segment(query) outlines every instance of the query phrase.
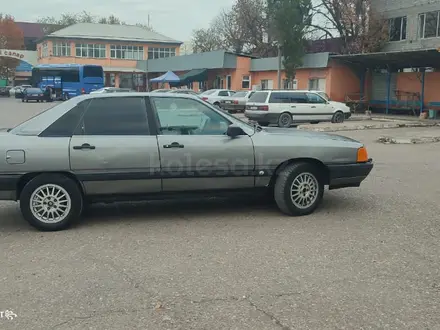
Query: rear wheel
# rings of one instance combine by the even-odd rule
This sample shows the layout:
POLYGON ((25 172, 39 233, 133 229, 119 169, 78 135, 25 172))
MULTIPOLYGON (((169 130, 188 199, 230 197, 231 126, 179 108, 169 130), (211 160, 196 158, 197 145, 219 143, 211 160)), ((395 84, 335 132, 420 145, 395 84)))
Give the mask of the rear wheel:
POLYGON ((285 113, 280 114, 279 118, 278 119, 278 126, 282 128, 289 128, 292 124, 293 121, 292 116, 290 113, 285 112, 285 113))
POLYGON ((26 184, 20 196, 20 206, 23 216, 31 225, 40 230, 45 231, 55 231, 67 228, 71 223, 79 218, 83 207, 83 199, 82 194, 77 184, 72 180, 60 174, 43 174, 36 177, 26 184))
POLYGON ((220 103, 219 102, 215 102, 214 105, 215 106, 219 108, 220 108, 220 103))
POLYGON ((344 116, 343 112, 339 111, 338 111, 333 115, 332 122, 333 123, 343 123, 344 121, 344 116))
POLYGON ((279 174, 274 186, 274 197, 277 204, 281 211, 289 215, 296 216, 308 215, 314 212, 322 200, 324 191, 324 185, 322 177, 319 170, 312 164, 305 162, 298 162, 287 167, 279 174))

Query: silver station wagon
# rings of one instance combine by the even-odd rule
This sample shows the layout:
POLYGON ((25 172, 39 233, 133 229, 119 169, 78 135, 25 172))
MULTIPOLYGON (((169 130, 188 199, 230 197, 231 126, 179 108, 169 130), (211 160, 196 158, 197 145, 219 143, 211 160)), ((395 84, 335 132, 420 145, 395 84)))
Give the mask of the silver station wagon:
POLYGON ((23 217, 36 228, 48 231, 64 229, 81 216, 84 207, 90 203, 130 200, 163 199, 182 196, 212 196, 236 193, 267 193, 268 198, 273 198, 281 211, 288 215, 297 216, 310 214, 317 208, 323 196, 325 186, 334 189, 359 186, 372 170, 373 164, 363 144, 346 137, 291 129, 265 128, 248 124, 191 95, 167 93, 111 93, 78 96, 45 111, 14 128, 0 133, 0 199, 19 201, 23 217))

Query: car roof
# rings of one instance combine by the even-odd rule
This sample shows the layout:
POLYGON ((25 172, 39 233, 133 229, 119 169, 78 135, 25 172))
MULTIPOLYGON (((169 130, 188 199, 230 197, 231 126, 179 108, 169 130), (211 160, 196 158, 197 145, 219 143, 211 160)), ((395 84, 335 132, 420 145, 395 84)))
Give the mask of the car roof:
POLYGON ((119 97, 137 97, 135 96, 145 97, 152 96, 150 97, 184 98, 192 99, 197 100, 201 100, 197 96, 190 94, 180 93, 158 92, 120 92, 122 93, 94 94, 86 94, 75 97, 79 101, 96 98, 119 97))

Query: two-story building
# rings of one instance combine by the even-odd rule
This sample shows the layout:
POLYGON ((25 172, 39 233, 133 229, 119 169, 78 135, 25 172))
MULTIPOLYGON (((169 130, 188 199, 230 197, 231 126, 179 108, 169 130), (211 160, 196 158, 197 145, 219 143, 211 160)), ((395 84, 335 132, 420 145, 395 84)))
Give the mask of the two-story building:
POLYGON ((124 85, 133 86, 132 80, 136 79, 136 85, 142 84, 142 79, 133 74, 140 74, 144 72, 136 68, 138 60, 155 59, 178 56, 182 42, 178 41, 138 26, 85 23, 78 23, 45 36, 38 41, 37 48, 38 64, 65 64, 69 63, 101 65, 104 69, 106 81, 106 85, 119 87, 124 85))

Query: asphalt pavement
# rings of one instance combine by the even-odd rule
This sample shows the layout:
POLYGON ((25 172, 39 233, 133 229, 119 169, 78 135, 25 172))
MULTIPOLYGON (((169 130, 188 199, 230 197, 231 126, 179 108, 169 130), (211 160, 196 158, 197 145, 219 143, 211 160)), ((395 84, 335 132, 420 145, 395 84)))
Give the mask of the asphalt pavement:
MULTIPOLYGON (((323 204, 314 215, 292 218, 283 215, 274 207, 257 200, 222 200, 127 203, 94 206, 80 223, 67 231, 48 233, 37 232, 23 220, 15 203, 0 202, 0 329, 153 329, 253 329, 440 329, 440 208, 439 204, 440 180, 439 143, 412 145, 387 145, 376 143, 375 138, 397 130, 362 130, 337 133, 358 139, 366 144, 375 166, 370 176, 360 187, 326 192, 323 204), (12 311, 16 316, 8 320, 4 311, 12 311)), ((48 104, 23 104, 12 99, 0 99, 0 127, 9 127, 44 109, 48 104)), ((423 133, 424 128, 400 128, 406 132, 423 133)))

